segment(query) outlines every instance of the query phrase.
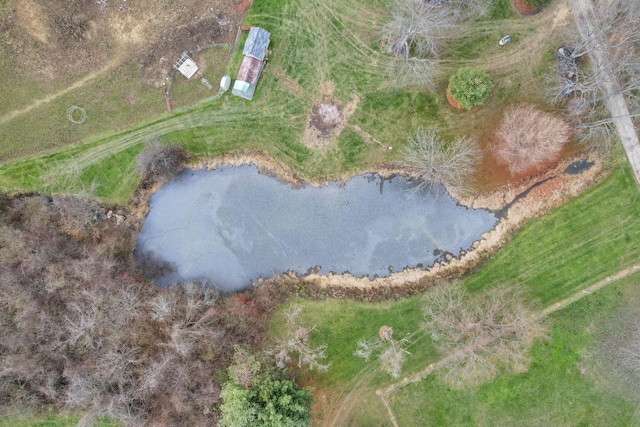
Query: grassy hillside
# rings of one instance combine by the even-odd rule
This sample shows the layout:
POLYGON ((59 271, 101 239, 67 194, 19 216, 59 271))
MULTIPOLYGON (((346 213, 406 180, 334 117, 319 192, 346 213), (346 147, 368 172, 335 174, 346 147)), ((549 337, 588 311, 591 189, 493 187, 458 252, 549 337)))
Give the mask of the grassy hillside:
MULTIPOLYGON (((137 180, 132 161, 141 144, 151 137, 182 144, 197 158, 235 150, 258 149, 285 162, 299 172, 316 178, 373 169, 379 164, 399 160, 408 133, 418 126, 437 125, 445 136, 475 135, 485 146, 492 141, 494 123, 506 106, 515 101, 544 103, 545 71, 553 67, 554 34, 549 24, 555 22, 552 10, 527 20, 513 15, 509 1, 497 2, 493 15, 485 20, 461 24, 443 41, 433 89, 412 88, 396 91, 390 90, 388 70, 390 56, 378 47, 378 30, 388 19, 386 1, 374 1, 363 4, 338 0, 320 2, 316 0, 274 1, 254 3, 244 23, 262 26, 273 34, 270 53, 254 99, 250 102, 226 94, 221 98, 187 109, 176 109, 172 115, 164 113, 161 91, 132 95, 139 103, 126 105, 129 87, 138 88, 135 68, 118 68, 118 74, 96 80, 63 96, 1 126, 5 164, 0 170, 0 187, 6 191, 80 191, 95 183, 98 196, 109 202, 125 202, 137 180), (466 111, 457 111, 447 103, 445 92, 448 76, 458 68, 467 64, 488 67, 493 80, 493 89, 485 105, 466 111), (304 143, 310 112, 323 101, 341 105, 344 123, 340 133, 323 142, 324 148, 312 148, 304 143), (84 125, 75 125, 65 119, 66 106, 91 99, 91 103, 84 104, 90 117, 84 125), (497 46, 497 40, 504 31, 511 32, 513 41, 505 50, 497 46), (25 159, 15 163, 16 156, 25 159), (32 157, 44 152, 46 156, 32 157)), ((481 172, 474 185, 481 190, 497 185, 489 176, 501 178, 493 166, 491 175, 481 172)), ((206 71, 217 74, 226 64, 222 50, 206 71)), ((239 49, 231 60, 231 76, 236 72, 240 57, 239 49)), ((180 83, 178 78, 173 92, 180 93, 180 83)))

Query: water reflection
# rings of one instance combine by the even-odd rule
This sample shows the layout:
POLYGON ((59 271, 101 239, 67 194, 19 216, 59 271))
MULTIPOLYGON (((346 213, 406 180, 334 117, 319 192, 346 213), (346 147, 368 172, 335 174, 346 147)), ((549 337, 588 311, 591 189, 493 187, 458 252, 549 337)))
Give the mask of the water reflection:
POLYGON ((253 165, 204 171, 185 170, 151 197, 151 208, 138 237, 137 254, 168 265, 172 268, 155 281, 161 285, 205 278, 227 292, 248 287, 252 280, 290 271, 302 274, 319 265, 321 274, 349 272, 356 276, 383 277, 404 267, 430 266, 446 251, 458 255, 498 221, 492 212, 462 208, 440 187, 428 192, 413 194, 407 191, 410 184, 401 175, 384 181, 377 175, 357 176, 340 185, 335 183, 318 188, 307 186, 296 190, 272 177, 261 175, 253 165))

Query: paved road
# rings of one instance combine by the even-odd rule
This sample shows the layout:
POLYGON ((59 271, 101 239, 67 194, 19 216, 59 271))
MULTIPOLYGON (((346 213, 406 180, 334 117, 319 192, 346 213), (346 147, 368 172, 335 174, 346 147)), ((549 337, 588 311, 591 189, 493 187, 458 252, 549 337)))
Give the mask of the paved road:
MULTIPOLYGON (((617 80, 611 71, 611 67, 606 65, 602 68, 606 75, 602 80, 600 87, 605 99, 605 103, 613 119, 621 142, 626 153, 634 174, 637 184, 640 185, 640 142, 624 98, 622 94, 617 80)), ((569 0, 581 36, 585 39, 591 34, 599 34, 597 29, 598 25, 592 0, 569 0)), ((594 63, 605 64, 610 64, 607 45, 600 36, 600 40, 596 40, 595 48, 591 50, 588 54, 594 63)))

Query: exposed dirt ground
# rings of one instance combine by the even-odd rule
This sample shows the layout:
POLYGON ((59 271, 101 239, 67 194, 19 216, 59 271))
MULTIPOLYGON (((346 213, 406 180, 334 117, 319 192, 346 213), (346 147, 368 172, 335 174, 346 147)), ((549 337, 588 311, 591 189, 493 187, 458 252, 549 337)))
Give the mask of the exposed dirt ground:
POLYGON ((532 7, 524 0, 514 0, 513 5, 515 10, 519 15, 524 16, 528 16, 533 15, 539 12, 540 12, 541 9, 536 9, 532 7))
POLYGON ((157 86, 161 85, 182 51, 188 51, 214 43, 233 43, 242 16, 236 9, 236 0, 51 0, 44 2, 33 0, 9 0, 0 12, 0 31, 3 35, 2 54, 10 55, 13 65, 32 77, 48 81, 60 80, 97 71, 114 61, 121 63, 134 60, 142 69, 145 82, 157 86))
POLYGON ((334 84, 330 81, 326 81, 319 84, 317 96, 312 96, 312 99, 318 99, 317 103, 314 105, 309 113, 303 137, 304 144, 309 148, 327 148, 335 144, 335 138, 330 138, 333 136, 339 136, 346 123, 351 115, 356 109, 360 100, 356 94, 352 94, 352 100, 343 106, 339 101, 333 98, 334 84))

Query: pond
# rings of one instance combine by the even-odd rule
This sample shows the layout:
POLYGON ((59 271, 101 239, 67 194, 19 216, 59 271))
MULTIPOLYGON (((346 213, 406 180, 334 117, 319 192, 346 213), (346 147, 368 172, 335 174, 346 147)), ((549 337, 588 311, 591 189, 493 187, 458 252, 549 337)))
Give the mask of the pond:
POLYGON ((150 200, 150 211, 143 223, 137 241, 136 254, 168 267, 154 281, 160 286, 195 280, 206 280, 226 292, 236 291, 250 286, 252 281, 291 271, 302 275, 313 269, 322 274, 347 272, 355 276, 384 277, 404 268, 425 268, 433 264, 445 253, 458 255, 496 225, 497 219, 493 212, 463 208, 440 187, 434 187, 429 191, 411 192, 412 184, 403 176, 384 179, 374 174, 356 176, 344 183, 332 183, 321 187, 305 186, 296 189, 272 177, 259 173, 256 167, 249 165, 240 167, 224 167, 213 170, 185 170, 155 193, 150 200))

